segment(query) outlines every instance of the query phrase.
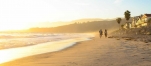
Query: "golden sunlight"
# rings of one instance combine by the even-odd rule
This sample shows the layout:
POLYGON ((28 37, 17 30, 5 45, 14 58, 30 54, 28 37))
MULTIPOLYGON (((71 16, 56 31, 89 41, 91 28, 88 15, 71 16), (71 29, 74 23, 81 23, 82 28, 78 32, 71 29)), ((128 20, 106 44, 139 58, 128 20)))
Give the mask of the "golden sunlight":
POLYGON ((28 29, 29 28, 27 24, 23 23, 13 23, 15 22, 11 23, 2 23, 1 21, 0 26, 0 31, 15 30, 19 30, 28 29))

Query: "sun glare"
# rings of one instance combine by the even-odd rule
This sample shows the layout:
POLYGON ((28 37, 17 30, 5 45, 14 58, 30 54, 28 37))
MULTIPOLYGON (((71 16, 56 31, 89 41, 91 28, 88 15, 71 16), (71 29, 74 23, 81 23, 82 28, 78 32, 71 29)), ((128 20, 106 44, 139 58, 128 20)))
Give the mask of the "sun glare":
POLYGON ((14 23, 4 23, 0 25, 0 31, 15 30, 19 30, 28 29, 29 28, 26 24, 16 23, 12 22, 14 23))

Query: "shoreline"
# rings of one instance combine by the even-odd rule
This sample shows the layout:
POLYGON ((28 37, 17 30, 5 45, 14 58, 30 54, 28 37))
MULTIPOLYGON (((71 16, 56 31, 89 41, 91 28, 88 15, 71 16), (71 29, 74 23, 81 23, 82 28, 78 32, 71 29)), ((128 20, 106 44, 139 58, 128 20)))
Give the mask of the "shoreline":
POLYGON ((42 54, 52 52, 60 51, 67 48, 71 47, 77 43, 78 42, 90 40, 92 39, 86 38, 75 38, 73 39, 63 40, 56 42, 49 42, 35 45, 23 47, 13 48, 8 49, 0 50, 0 57, 4 57, 6 58, 1 58, 0 60, 0 64, 11 61, 22 58, 34 55, 42 54))
POLYGON ((141 42, 138 41, 138 42, 123 40, 119 40, 107 38, 104 38, 104 37, 100 39, 98 36, 97 34, 92 40, 79 42, 75 45, 69 48, 65 49, 64 50, 50 53, 48 53, 37 55, 32 56, 23 58, 13 61, 1 64, 0 65, 1 66, 34 66, 32 65, 41 66, 147 66, 151 65, 151 51, 150 53, 151 48, 151 44, 147 43, 148 44, 141 42))
POLYGON ((11 38, 8 37, 6 36, 5 36, 5 34, 3 34, 0 36, 0 39, 1 41, 0 41, 0 50, 4 50, 4 49, 19 48, 19 47, 33 46, 33 45, 38 45, 38 44, 47 43, 47 42, 57 42, 57 41, 61 41, 61 40, 69 40, 69 39, 74 39, 74 38, 77 38, 82 36, 85 36, 85 37, 94 37, 88 33, 86 33, 84 34, 84 33, 78 33, 78 34, 75 34, 75 33, 60 33, 60 34, 57 34, 57 33, 56 34, 39 34, 39 35, 38 34, 35 34, 35 35, 34 34, 25 34, 25 35, 20 35, 20 34, 18 34, 18 37, 16 33, 15 36, 12 35, 10 35, 11 36, 11 38), (5 37, 2 37, 2 36, 5 36, 5 37), (27 35, 26 37, 25 35, 27 35), (5 37, 7 37, 6 39, 5 37), (42 39, 42 40, 41 40, 42 39))

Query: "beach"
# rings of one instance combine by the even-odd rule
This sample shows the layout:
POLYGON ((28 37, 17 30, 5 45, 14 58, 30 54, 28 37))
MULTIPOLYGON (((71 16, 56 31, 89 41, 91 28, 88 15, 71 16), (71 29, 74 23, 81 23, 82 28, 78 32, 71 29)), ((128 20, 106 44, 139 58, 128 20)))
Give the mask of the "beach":
POLYGON ((101 38, 100 39, 97 33, 96 33, 94 38, 92 40, 79 42, 73 46, 70 47, 60 51, 46 53, 32 56, 26 57, 12 61, 1 64, 0 65, 1 66, 150 66, 151 64, 151 43, 147 43, 139 41, 133 41, 121 39, 109 38, 105 38, 104 36, 101 38))

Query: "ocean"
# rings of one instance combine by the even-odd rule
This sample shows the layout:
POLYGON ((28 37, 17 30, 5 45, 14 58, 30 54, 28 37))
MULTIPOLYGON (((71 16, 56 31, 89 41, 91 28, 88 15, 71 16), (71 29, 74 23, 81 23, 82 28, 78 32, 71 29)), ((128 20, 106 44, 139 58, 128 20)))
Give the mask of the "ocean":
POLYGON ((1 59, 0 60, 0 64, 11 61, 21 58, 34 55, 46 53, 51 52, 59 51, 72 46, 76 44, 78 42, 89 40, 91 40, 92 36, 93 38, 94 36, 93 34, 83 33, 0 33, 0 55, 1 59))

